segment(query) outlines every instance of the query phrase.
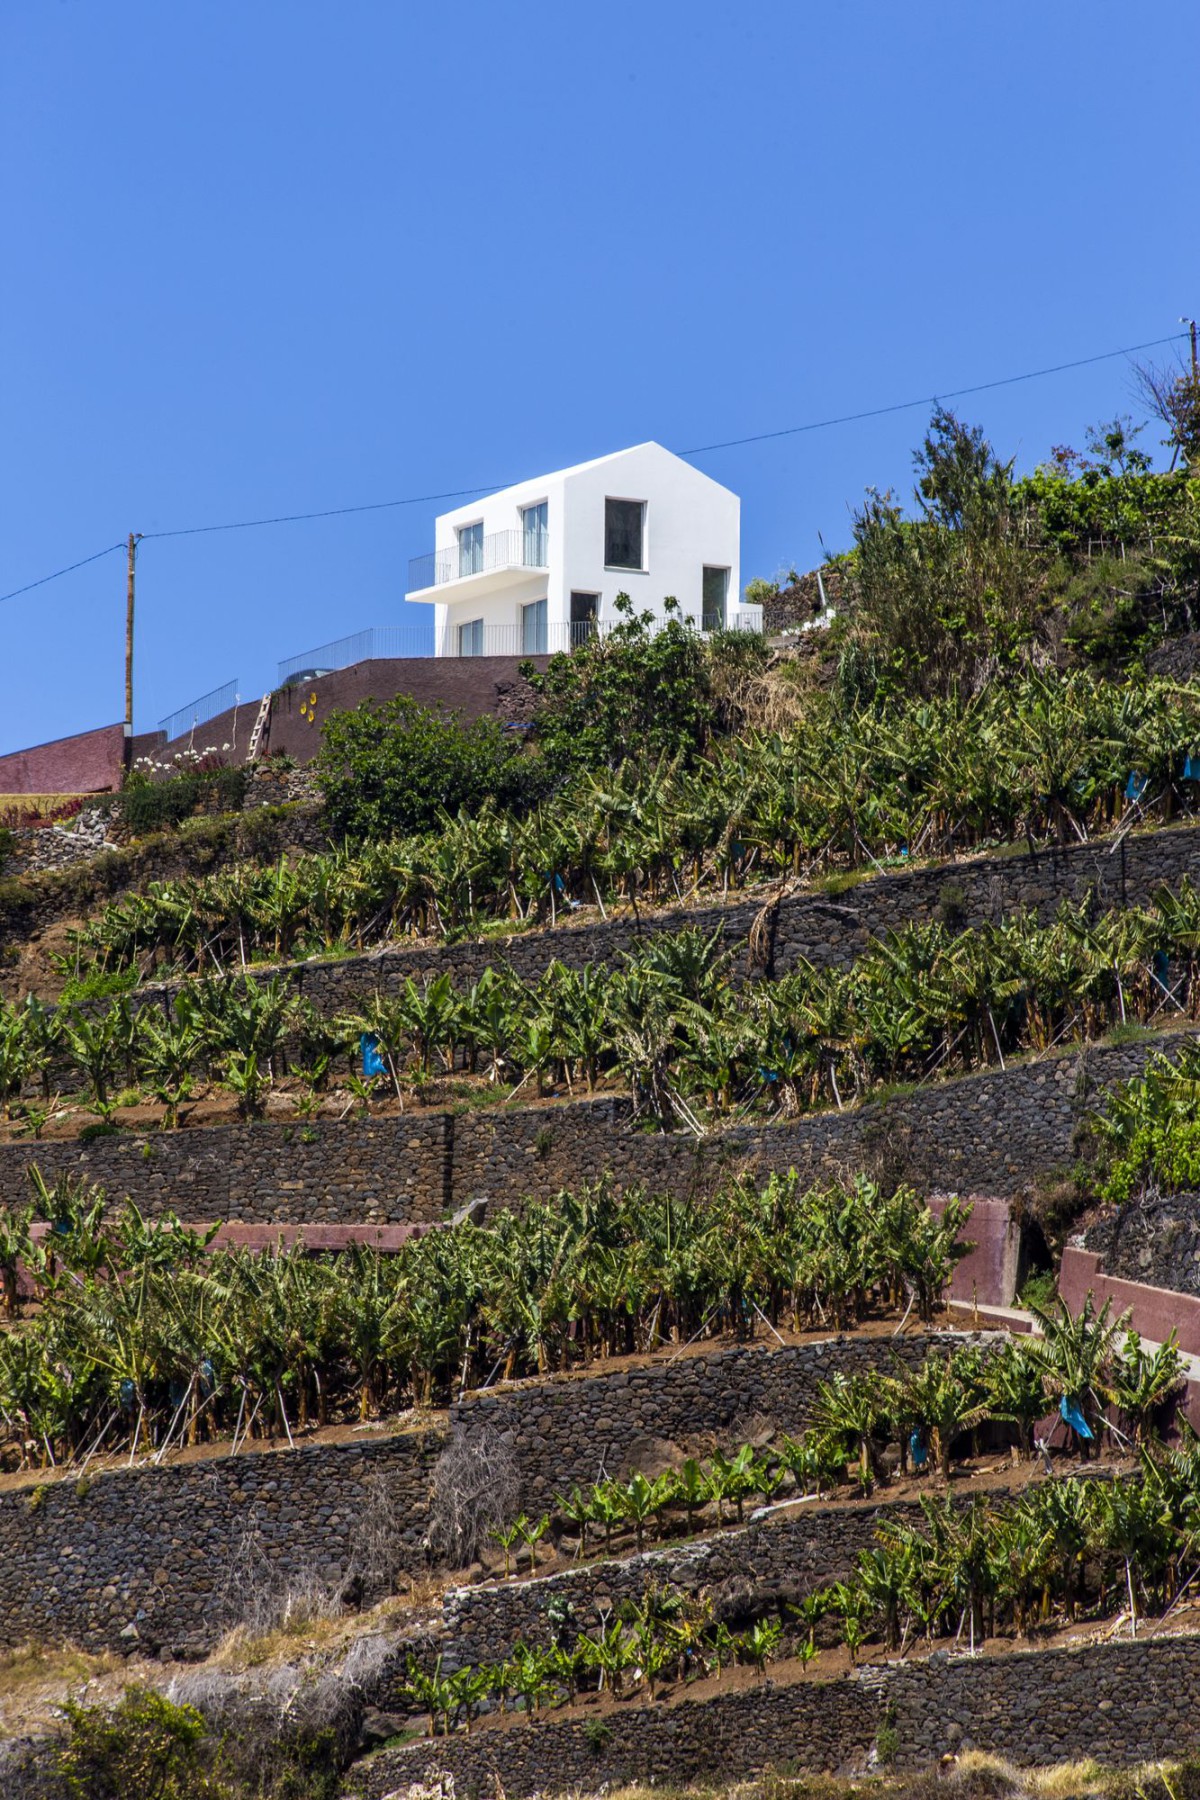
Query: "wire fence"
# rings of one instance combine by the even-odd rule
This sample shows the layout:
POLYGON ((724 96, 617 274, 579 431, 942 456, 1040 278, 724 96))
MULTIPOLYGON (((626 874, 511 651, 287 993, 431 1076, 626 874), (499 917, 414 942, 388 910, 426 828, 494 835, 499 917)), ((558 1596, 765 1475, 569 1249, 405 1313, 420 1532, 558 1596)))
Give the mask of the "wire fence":
POLYGON ((160 728, 165 734, 168 741, 174 741, 199 725, 233 707, 239 701, 238 678, 234 678, 160 720, 160 728))
POLYGON ((370 628, 288 658, 278 663, 278 685, 283 686, 298 675, 308 676, 341 669, 365 660, 432 656, 433 652, 432 619, 421 625, 370 628))

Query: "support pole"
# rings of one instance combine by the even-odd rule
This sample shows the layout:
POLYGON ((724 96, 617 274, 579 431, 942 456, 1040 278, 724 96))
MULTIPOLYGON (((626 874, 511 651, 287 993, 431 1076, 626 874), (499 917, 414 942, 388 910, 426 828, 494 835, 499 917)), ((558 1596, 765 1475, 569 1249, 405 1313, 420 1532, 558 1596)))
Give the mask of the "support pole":
POLYGON ((125 707, 123 741, 123 764, 127 774, 132 763, 133 719, 133 667, 136 547, 142 535, 130 532, 127 543, 127 594, 125 652, 125 707))

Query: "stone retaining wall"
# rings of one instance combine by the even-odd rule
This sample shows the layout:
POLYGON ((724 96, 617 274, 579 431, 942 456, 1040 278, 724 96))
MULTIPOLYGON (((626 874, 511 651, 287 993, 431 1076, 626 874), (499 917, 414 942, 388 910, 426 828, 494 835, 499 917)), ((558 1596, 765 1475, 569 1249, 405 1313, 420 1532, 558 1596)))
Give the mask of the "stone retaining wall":
POLYGON ((1082 1241, 1086 1250, 1100 1256, 1109 1275, 1200 1298, 1200 1193, 1182 1193, 1125 1205, 1088 1229, 1082 1241))
MULTIPOLYGON (((754 922, 781 889, 770 883, 732 902, 622 912, 610 919, 445 944, 393 945, 366 955, 291 964, 285 971, 295 987, 325 1015, 348 1008, 366 994, 397 992, 410 977, 419 981, 449 971, 459 986, 470 986, 487 966, 508 965, 524 980, 535 981, 555 958, 570 967, 613 963, 647 937, 693 927, 707 934, 720 929, 728 946, 737 947, 737 973, 783 973, 806 960, 819 967, 849 967, 873 937, 911 923, 941 919, 956 929, 1003 919, 1025 908, 1047 921, 1065 898, 1078 903, 1090 897, 1100 909, 1145 904, 1162 885, 1177 885, 1184 876, 1200 882, 1200 829, 1190 825, 1131 834, 1114 846, 1109 839, 1029 854, 1024 850, 933 867, 866 876, 836 896, 806 890, 783 895, 759 956, 751 956, 748 940, 754 922)), ((161 1004, 176 986, 140 989, 140 1004, 161 1004)))
POLYGON ((208 1648, 236 1618, 247 1594, 233 1564, 247 1548, 277 1593, 312 1571, 335 1582, 344 1576, 356 1546, 356 1529, 370 1501, 374 1481, 382 1476, 400 1510, 404 1556, 410 1566, 421 1566, 431 1469, 445 1442, 440 1431, 373 1437, 349 1443, 108 1472, 77 1483, 73 1478, 0 1494, 0 1643, 69 1641, 85 1646, 153 1654, 159 1649, 208 1648))
MULTIPOLYGON (((364 1434, 361 1440, 102 1472, 82 1482, 69 1477, 0 1493, 0 1644, 69 1639, 85 1647, 131 1650, 209 1646, 236 1619, 239 1590, 229 1593, 231 1568, 249 1539, 261 1553, 275 1592, 309 1572, 337 1583, 351 1570, 359 1544, 359 1527, 375 1489, 381 1483, 390 1517, 401 1519, 399 1567, 423 1569, 431 1471, 448 1438, 444 1425, 432 1419, 427 1430, 400 1435, 364 1434)), ((645 1444, 705 1436, 728 1444, 751 1414, 770 1417, 779 1429, 799 1430, 818 1379, 843 1371, 890 1365, 891 1339, 843 1339, 779 1350, 737 1347, 626 1371, 523 1384, 498 1394, 472 1396, 452 1411, 451 1428, 466 1436, 493 1429, 513 1445, 518 1465, 519 1509, 536 1510, 558 1489, 621 1471, 645 1444)), ((930 1332, 896 1342, 905 1359, 918 1359, 928 1347, 964 1341, 958 1334, 930 1332)))
POLYGON ((481 1196, 497 1207, 513 1205, 608 1176, 619 1185, 683 1192, 708 1191, 732 1170, 796 1172, 806 1184, 868 1165, 936 1191, 1009 1198, 1025 1193, 1034 1177, 1071 1162, 1076 1130, 1099 1091, 1141 1072, 1149 1053, 1179 1041, 1176 1033, 1118 1046, 1093 1046, 1069 1054, 926 1086, 847 1110, 813 1113, 792 1121, 754 1121, 715 1128, 704 1140, 646 1131, 632 1119, 630 1101, 619 1096, 544 1108, 488 1108, 465 1114, 433 1113, 359 1121, 230 1126, 0 1145, 0 1204, 25 1199, 30 1164, 49 1178, 65 1170, 132 1197, 149 1214, 171 1207, 184 1219, 301 1222, 429 1222, 481 1196))
MULTIPOLYGON (((452 1589, 443 1602, 444 1669, 503 1660, 517 1641, 548 1646, 552 1637, 545 1610, 552 1599, 568 1600, 575 1610, 573 1631, 591 1631, 622 1600, 640 1600, 648 1585, 668 1585, 694 1595, 710 1595, 727 1584, 741 1588, 746 1583, 790 1601, 849 1575, 859 1552, 874 1546, 876 1525, 883 1518, 920 1524, 923 1517, 919 1501, 887 1501, 840 1506, 803 1503, 740 1528, 622 1558, 610 1557, 540 1578, 452 1589)), ((993 1489, 989 1499, 1003 1498, 993 1489)))
POLYGON ((817 1384, 836 1374, 892 1368, 894 1356, 914 1366, 931 1350, 990 1340, 992 1335, 923 1331, 902 1337, 840 1337, 786 1346, 734 1346, 604 1373, 520 1383, 500 1394, 478 1393, 450 1411, 452 1429, 469 1439, 491 1429, 511 1442, 518 1458, 523 1507, 539 1510, 572 1485, 625 1474, 646 1453, 679 1459, 704 1436, 724 1443, 745 1440, 751 1420, 767 1420, 777 1429, 796 1436, 807 1424, 817 1384))
POLYGON ((249 858, 269 862, 288 852, 327 850, 329 837, 318 808, 298 804, 277 808, 266 805, 250 813, 186 819, 178 830, 164 831, 119 848, 72 855, 66 865, 28 874, 9 866, 0 873, 0 944, 11 944, 65 918, 77 918, 150 881, 204 874, 249 858))
POLYGON ((1023 1767, 1087 1758, 1119 1767, 1200 1749, 1200 1636, 1186 1636, 970 1658, 939 1652, 928 1660, 868 1669, 830 1682, 807 1677, 784 1687, 769 1681, 702 1701, 620 1707, 604 1712, 508 1724, 380 1752, 352 1769, 346 1792, 378 1800, 438 1771, 452 1773, 459 1798, 503 1792, 512 1800, 575 1789, 594 1794, 604 1786, 725 1780, 751 1776, 782 1762, 809 1771, 862 1772, 885 1723, 894 1734, 896 1767, 915 1770, 968 1747, 1002 1756, 1023 1767))
POLYGON ((452 1116, 431 1112, 417 1117, 360 1121, 219 1126, 173 1132, 121 1133, 89 1140, 49 1140, 0 1146, 0 1202, 16 1203, 28 1196, 28 1168, 35 1164, 49 1181, 62 1171, 101 1184, 114 1198, 129 1194, 149 1215, 171 1210, 190 1222, 235 1220, 254 1223, 431 1222, 442 1218, 453 1198, 446 1184, 453 1170, 452 1116))

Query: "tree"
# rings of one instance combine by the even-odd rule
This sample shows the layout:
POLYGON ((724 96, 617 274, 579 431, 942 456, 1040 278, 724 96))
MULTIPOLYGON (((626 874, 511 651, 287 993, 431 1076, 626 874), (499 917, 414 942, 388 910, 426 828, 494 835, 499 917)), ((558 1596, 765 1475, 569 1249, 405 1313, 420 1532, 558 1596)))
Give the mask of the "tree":
POLYGON ((1161 367, 1150 364, 1134 364, 1134 381, 1139 396, 1148 409, 1166 428, 1168 434, 1163 443, 1172 450, 1172 464, 1181 459, 1188 469, 1195 469, 1200 462, 1200 379, 1193 364, 1178 357, 1173 362, 1161 367))
POLYGON ((333 832, 357 843, 434 829, 443 814, 456 815, 461 808, 475 809, 489 798, 499 807, 523 810, 535 797, 538 773, 521 753, 519 735, 510 733, 493 717, 464 722, 458 713, 450 716, 421 706, 411 696, 400 695, 384 703, 366 701, 353 710, 332 713, 325 724, 313 770, 333 832))
POLYGON ((690 621, 682 619, 677 601, 667 598, 665 627, 649 612, 635 613, 628 594, 619 594, 615 604, 622 621, 605 637, 595 636, 576 651, 553 657, 543 674, 523 664, 537 701, 531 734, 548 780, 559 786, 575 770, 615 769, 630 755, 642 762, 663 757, 691 760, 704 749, 713 721, 704 641, 690 621))
POLYGON ((1026 660, 1036 633, 1041 593, 1041 566, 1020 538, 1012 495, 1012 463, 1000 463, 980 429, 967 426, 948 410, 938 406, 914 461, 919 518, 907 518, 892 494, 871 490, 854 518, 853 613, 848 647, 857 685, 893 693, 967 694, 975 690, 984 671, 1026 660))

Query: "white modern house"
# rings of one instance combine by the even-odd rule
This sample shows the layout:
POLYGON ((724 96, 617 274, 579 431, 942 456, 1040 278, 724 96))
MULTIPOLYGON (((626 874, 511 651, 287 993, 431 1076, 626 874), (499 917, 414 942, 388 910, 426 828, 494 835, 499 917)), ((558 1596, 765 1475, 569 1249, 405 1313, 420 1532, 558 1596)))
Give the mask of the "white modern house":
POLYGON ((740 501, 736 495, 656 443, 649 442, 513 486, 436 518, 434 552, 411 562, 407 600, 435 606, 435 653, 439 656, 546 654, 571 648, 620 620, 613 605, 620 592, 628 592, 637 610, 665 619, 664 598, 674 595, 682 614, 702 629, 761 629, 761 608, 740 607, 740 501))

